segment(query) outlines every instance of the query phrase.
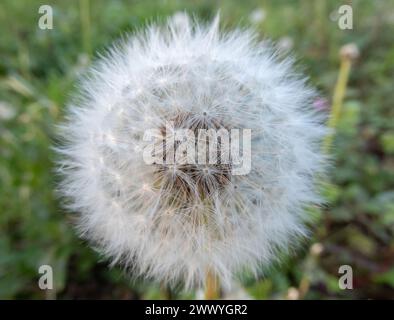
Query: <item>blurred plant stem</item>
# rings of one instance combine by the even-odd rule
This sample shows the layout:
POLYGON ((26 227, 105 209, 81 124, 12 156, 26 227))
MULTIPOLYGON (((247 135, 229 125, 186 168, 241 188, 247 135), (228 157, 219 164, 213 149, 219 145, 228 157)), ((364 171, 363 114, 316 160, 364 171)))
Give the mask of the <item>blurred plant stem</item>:
POLYGON ((212 300, 219 299, 220 297, 220 287, 218 278, 212 270, 208 270, 207 273, 206 277, 205 290, 205 300, 212 300))
MULTIPOLYGON (((335 129, 339 122, 344 99, 347 87, 352 62, 358 57, 359 53, 357 46, 354 44, 347 44, 342 47, 339 52, 340 58, 340 65, 339 72, 333 95, 332 104, 327 125, 330 130, 333 130, 324 138, 322 145, 322 149, 325 154, 328 154, 332 145, 335 133, 335 129)), ((312 271, 314 267, 318 262, 319 254, 312 254, 313 250, 310 250, 310 253, 306 259, 305 266, 305 270, 300 282, 298 289, 298 299, 303 299, 308 292, 310 287, 310 279, 309 275, 312 271), (311 264, 313 268, 307 266, 311 264)), ((325 182, 322 186, 323 187, 329 183, 325 182)))
MULTIPOLYGON (((347 87, 348 80, 350 72, 352 61, 358 57, 358 51, 357 47, 353 44, 349 44, 342 47, 340 53, 341 60, 338 78, 336 84, 334 91, 332 105, 327 126, 334 131, 338 124, 341 113, 343 102, 347 87)), ((328 153, 332 145, 333 140, 334 136, 334 132, 330 132, 325 138, 323 142, 323 152, 328 153)))
POLYGON ((80 17, 81 21, 82 41, 83 49, 86 54, 90 57, 91 55, 91 33, 90 12, 90 0, 80 0, 80 17))
MULTIPOLYGON (((351 65, 351 61, 348 59, 341 59, 341 63, 338 78, 334 92, 332 105, 328 122, 329 129, 335 129, 338 123, 343 103, 343 99, 345 94, 349 75, 351 65)), ((323 150, 326 154, 328 152, 331 146, 333 141, 334 133, 330 132, 325 138, 323 142, 323 150)))

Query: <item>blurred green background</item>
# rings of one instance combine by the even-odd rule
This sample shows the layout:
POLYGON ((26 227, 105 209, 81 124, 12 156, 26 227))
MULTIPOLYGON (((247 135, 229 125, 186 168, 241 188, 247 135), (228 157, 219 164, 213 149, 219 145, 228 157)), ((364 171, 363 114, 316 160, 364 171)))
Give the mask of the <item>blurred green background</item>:
POLYGON ((326 192, 329 203, 322 211, 316 213, 317 223, 312 226, 312 238, 301 251, 286 260, 284 264, 266 271, 265 275, 257 279, 245 276, 241 285, 229 295, 233 297, 269 298, 332 299, 394 298, 394 106, 394 1, 306 1, 235 1, 182 1, 178 0, 156 1, 85 1, 26 1, 2 0, 0 4, 0 293, 0 298, 59 298, 110 298, 133 299, 196 297, 194 292, 171 291, 154 283, 125 276, 120 268, 109 268, 107 262, 78 238, 69 222, 70 217, 61 208, 54 194, 56 178, 53 172, 53 153, 49 147, 55 142, 55 124, 62 120, 65 105, 78 77, 103 49, 124 33, 140 28, 150 21, 167 17, 185 10, 205 20, 211 19, 220 8, 224 30, 240 25, 256 27, 262 39, 267 37, 277 41, 280 50, 293 52, 306 73, 310 75, 312 84, 318 87, 322 97, 315 106, 328 114, 340 62, 338 51, 343 44, 354 42, 362 54, 353 66, 333 150, 336 165, 330 170, 331 185, 326 192), (54 272, 55 290, 43 291, 38 288, 38 267, 43 264, 52 265, 54 272), (336 22, 338 7, 343 4, 352 4, 354 30, 341 30, 336 22), (51 5, 54 13, 52 30, 39 30, 38 25, 38 8, 45 3, 51 5), (353 269, 353 290, 340 290, 338 286, 338 267, 349 264, 353 269))

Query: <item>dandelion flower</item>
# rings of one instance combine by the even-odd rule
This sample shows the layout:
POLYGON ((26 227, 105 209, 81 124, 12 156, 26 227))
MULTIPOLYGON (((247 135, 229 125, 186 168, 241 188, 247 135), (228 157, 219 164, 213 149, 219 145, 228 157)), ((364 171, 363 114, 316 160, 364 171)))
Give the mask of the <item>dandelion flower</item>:
POLYGON ((181 283, 190 288, 202 286, 207 270, 217 275, 223 286, 229 286, 235 277, 246 269, 255 273, 279 259, 280 253, 290 251, 307 233, 304 226, 309 217, 304 210, 306 206, 319 203, 314 182, 324 167, 324 158, 320 152, 319 143, 326 132, 311 105, 316 94, 293 69, 291 59, 277 59, 270 44, 258 42, 254 33, 247 30, 219 31, 219 18, 207 25, 187 18, 168 21, 162 28, 154 24, 113 46, 105 57, 101 57, 80 84, 79 92, 68 106, 68 119, 62 126, 63 145, 57 149, 61 156, 59 171, 63 177, 60 189, 70 210, 76 213, 78 230, 100 253, 137 274, 170 284, 181 283), (150 143, 143 138, 147 130, 155 128, 163 134, 167 122, 172 122, 175 127, 189 129, 194 133, 201 129, 251 129, 251 168, 246 174, 232 174, 233 163, 184 164, 147 163, 142 155, 150 143))

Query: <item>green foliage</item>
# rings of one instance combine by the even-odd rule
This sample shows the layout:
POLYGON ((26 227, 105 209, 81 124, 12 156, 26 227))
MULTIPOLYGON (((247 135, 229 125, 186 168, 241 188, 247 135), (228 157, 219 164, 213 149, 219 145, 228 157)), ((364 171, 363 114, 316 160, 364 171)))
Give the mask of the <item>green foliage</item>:
POLYGON ((247 276, 243 284, 247 293, 256 299, 287 298, 289 288, 297 288, 306 283, 305 298, 394 298, 394 228, 394 107, 394 49, 392 38, 394 32, 393 3, 389 1, 353 1, 354 30, 340 30, 336 22, 329 19, 343 1, 273 1, 235 1, 180 1, 176 0, 158 1, 90 1, 90 31, 80 29, 88 24, 81 18, 79 1, 45 1, 54 9, 54 30, 39 30, 37 23, 39 18, 38 9, 42 1, 23 1, 3 0, 0 4, 0 209, 0 298, 122 298, 126 299, 153 298, 191 298, 195 293, 168 290, 142 279, 130 279, 118 267, 109 268, 101 258, 75 235, 70 215, 63 211, 55 192, 56 181, 51 146, 56 144, 55 125, 62 120, 65 103, 78 77, 96 56, 118 37, 142 27, 148 22, 185 10, 207 20, 220 9, 224 29, 239 25, 250 26, 249 15, 259 7, 265 11, 265 19, 254 25, 262 38, 267 37, 291 46, 301 66, 311 75, 310 81, 317 85, 322 96, 331 98, 339 66, 338 52, 343 43, 354 42, 360 47, 361 56, 352 69, 344 106, 333 147, 333 166, 329 173, 330 180, 324 190, 328 202, 323 211, 309 208, 316 223, 311 226, 312 242, 320 244, 323 252, 316 252, 316 246, 289 259, 284 265, 267 270, 257 280, 247 276), (48 295, 37 287, 38 266, 49 263, 54 269, 55 291, 48 295), (340 290, 338 286, 338 267, 344 264, 353 266, 354 290, 340 290), (91 57, 89 48, 96 53, 91 57))

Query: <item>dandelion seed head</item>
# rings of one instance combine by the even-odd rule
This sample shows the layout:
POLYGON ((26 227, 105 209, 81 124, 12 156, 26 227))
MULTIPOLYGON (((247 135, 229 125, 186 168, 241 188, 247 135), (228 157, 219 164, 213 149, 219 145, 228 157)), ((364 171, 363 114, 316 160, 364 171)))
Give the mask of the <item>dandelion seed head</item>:
MULTIPOLYGON (((202 286, 208 268, 216 274, 224 286, 228 286, 236 275, 245 269, 258 273, 262 266, 268 266, 279 259, 279 252, 291 250, 307 233, 304 224, 309 219, 304 207, 320 202, 314 182, 326 163, 318 145, 327 131, 311 105, 317 95, 294 70, 290 60, 277 58, 270 44, 258 42, 253 32, 246 30, 220 32, 218 17, 210 24, 203 24, 179 13, 174 20, 169 20, 165 26, 152 25, 112 47, 106 56, 97 61, 82 81, 80 90, 68 107, 68 119, 62 126, 63 146, 58 148, 63 179, 60 188, 69 208, 78 215, 77 227, 81 235, 87 239, 105 256, 123 265, 133 273, 171 284, 182 282, 187 287, 202 286), (146 163, 143 158, 144 151, 151 142, 144 140, 145 131, 156 127, 158 136, 169 138, 176 134, 176 129, 188 129, 197 137, 200 129, 251 129, 251 171, 243 175, 232 175, 237 158, 231 156, 229 162, 203 163, 146 163), (167 128, 170 121, 175 128, 167 128)), ((165 141, 168 146, 175 147, 175 143, 165 141)))

